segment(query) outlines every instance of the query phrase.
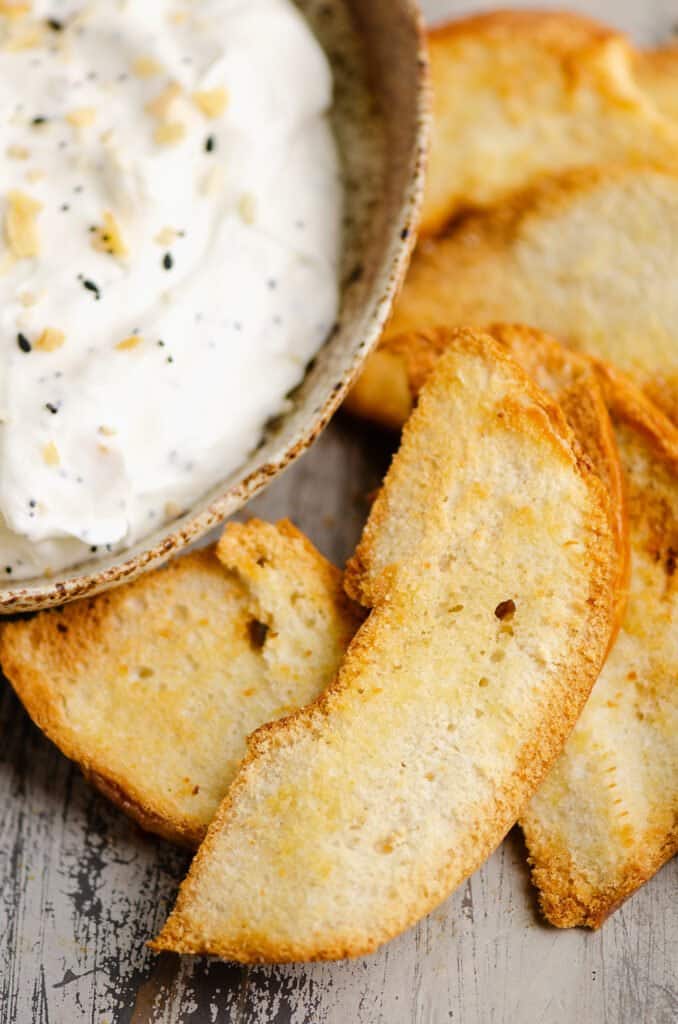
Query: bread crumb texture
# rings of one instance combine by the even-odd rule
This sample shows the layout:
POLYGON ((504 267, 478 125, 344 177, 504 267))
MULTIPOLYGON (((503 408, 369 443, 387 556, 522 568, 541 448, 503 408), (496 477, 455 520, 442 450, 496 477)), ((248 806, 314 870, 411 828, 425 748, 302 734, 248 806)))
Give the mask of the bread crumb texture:
POLYGON ((434 234, 469 209, 489 206, 534 183, 538 177, 593 165, 642 160, 673 165, 678 147, 677 103, 675 99, 675 56, 637 53, 624 35, 583 16, 558 12, 500 11, 454 21, 433 29, 429 36, 434 101, 432 146, 422 222, 423 234, 434 234))
POLYGON ((469 217, 447 236, 425 242, 417 250, 386 335, 394 335, 446 324, 468 324, 480 327, 498 320, 520 321, 552 333, 564 343, 612 363, 629 373, 674 422, 678 422, 678 289, 675 282, 678 263, 678 173, 647 166, 628 166, 575 172, 555 180, 549 179, 483 214, 469 217))
POLYGON ((632 559, 630 597, 620 634, 562 756, 524 812, 522 821, 542 910, 550 922, 561 927, 580 925, 596 927, 678 850, 678 469, 678 432, 636 393, 631 384, 608 379, 608 391, 627 488, 632 559))
POLYGON ((490 338, 459 331, 427 381, 347 573, 348 591, 373 610, 349 647, 334 684, 311 706, 254 734, 248 754, 182 886, 175 910, 152 948, 216 955, 245 962, 331 959, 368 953, 427 913, 483 862, 509 829, 561 748, 598 674, 613 624, 615 547, 608 526, 603 488, 575 449, 573 437, 557 407, 490 338))
POLYGON ((246 738, 258 725, 283 716, 316 697, 330 682, 361 617, 343 593, 341 572, 329 564, 290 523, 269 524, 257 520, 228 526, 217 548, 190 554, 117 590, 4 626, 0 640, 0 663, 33 720, 101 789, 144 827, 190 846, 199 844, 246 751, 246 738))
MULTIPOLYGON (((537 329, 517 324, 495 324, 487 328, 488 333, 506 349, 532 379, 558 402, 582 449, 608 492, 610 525, 616 540, 618 555, 617 618, 620 623, 625 609, 630 561, 623 480, 613 429, 596 365, 590 358, 563 347, 551 336, 537 329)), ((347 399, 347 406, 351 412, 387 427, 401 429, 408 418, 424 383, 455 334, 447 328, 431 328, 386 338, 368 358, 360 378, 347 399)))

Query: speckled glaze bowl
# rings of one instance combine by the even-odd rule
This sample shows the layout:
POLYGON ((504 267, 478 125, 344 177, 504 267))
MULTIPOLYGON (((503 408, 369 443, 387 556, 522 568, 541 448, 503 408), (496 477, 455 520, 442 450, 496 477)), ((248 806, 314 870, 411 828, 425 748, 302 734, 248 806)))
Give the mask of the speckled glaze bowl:
POLYGON ((40 578, 0 588, 0 615, 35 610, 99 592, 128 580, 159 564, 207 533, 250 500, 314 442, 337 408, 367 355, 379 337, 410 259, 422 194, 429 119, 427 62, 420 15, 415 0, 295 0, 315 31, 331 60, 335 82, 334 126, 344 165, 346 192, 341 310, 333 332, 308 368, 305 379, 291 397, 290 409, 271 424, 263 440, 240 469, 223 480, 188 512, 120 554, 95 559, 50 578, 40 578))

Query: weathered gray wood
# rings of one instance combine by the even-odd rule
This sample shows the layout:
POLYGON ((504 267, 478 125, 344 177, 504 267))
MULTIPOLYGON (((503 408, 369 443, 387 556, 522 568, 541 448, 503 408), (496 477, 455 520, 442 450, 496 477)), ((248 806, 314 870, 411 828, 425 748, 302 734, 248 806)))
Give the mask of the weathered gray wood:
MULTIPOLYGON (((185 854, 145 835, 96 794, 32 726, 5 684, 0 685, 0 1024, 215 1024, 447 1024, 674 1024, 678 1019, 678 861, 670 864, 611 919, 599 933, 558 932, 542 925, 537 916, 520 836, 513 833, 480 872, 428 919, 373 957, 352 963, 247 970, 216 962, 152 956, 143 946, 162 921, 189 859, 185 854)), ((339 419, 310 453, 246 511, 269 518, 291 516, 335 562, 342 562, 352 549, 366 515, 368 494, 378 483, 389 461, 388 439, 339 419)), ((678 21, 678 0, 609 0, 608 5, 570 2, 570 6, 595 12, 653 42, 678 21)), ((430 0, 425 6, 431 18, 479 5, 430 0)))

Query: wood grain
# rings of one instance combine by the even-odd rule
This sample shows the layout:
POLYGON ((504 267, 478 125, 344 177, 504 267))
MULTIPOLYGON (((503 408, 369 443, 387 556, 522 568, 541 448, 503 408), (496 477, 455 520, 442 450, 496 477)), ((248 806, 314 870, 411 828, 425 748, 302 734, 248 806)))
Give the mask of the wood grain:
MULTIPOLYGON (((144 834, 95 793, 30 723, 5 683, 1 682, 0 697, 0 1024, 361 1024, 669 1024, 678 1021, 678 861, 674 861, 615 914, 599 933, 558 932, 539 923, 519 835, 513 833, 482 869, 444 905, 416 927, 371 958, 350 963, 251 969, 216 962, 153 956, 143 945, 162 922, 187 864, 186 854, 144 834)), ((307 456, 299 462, 246 511, 268 518, 290 517, 338 564, 351 552, 367 512, 367 495, 379 482, 391 457, 389 440, 339 418, 307 456)), ((568 5, 608 17, 650 43, 665 35, 678 16, 676 0, 600 4, 572 1, 568 5)), ((424 6, 431 17, 478 8, 481 4, 431 0, 424 6)))
MULTIPOLYGON (((0 824, 0 1021, 11 1024, 160 1024, 228 1022, 240 1024, 442 1024, 596 1021, 602 1024, 672 1024, 678 1017, 678 862, 674 862, 618 912, 600 933, 558 932, 539 923, 519 835, 513 833, 482 869, 437 912, 373 957, 351 963, 258 969, 150 954, 143 945, 163 920, 186 866, 186 854, 144 834, 96 794, 29 722, 6 683, 0 692, 0 801, 4 811, 0 824)), ((339 564, 351 552, 367 512, 367 495, 380 481, 390 458, 390 439, 339 419, 311 452, 247 510, 270 519, 288 514, 339 564)))

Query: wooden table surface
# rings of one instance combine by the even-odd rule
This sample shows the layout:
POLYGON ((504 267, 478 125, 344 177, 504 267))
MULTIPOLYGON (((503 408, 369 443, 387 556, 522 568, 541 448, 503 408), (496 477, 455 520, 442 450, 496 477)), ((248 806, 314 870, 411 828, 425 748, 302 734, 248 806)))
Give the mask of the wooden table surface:
MULTIPOLYGON (((144 834, 91 789, 76 770, 33 727, 5 682, 0 688, 0 1024, 222 1024, 444 1024, 675 1024, 678 1020, 678 860, 671 863, 597 933, 561 932, 543 926, 537 915, 520 836, 513 832, 489 861, 450 900, 412 930, 370 958, 341 964, 246 969, 214 961, 153 955, 143 945, 163 921, 189 860, 183 852, 144 834)), ((358 538, 367 507, 366 496, 380 480, 390 456, 388 439, 339 417, 312 450, 247 511, 269 518, 290 516, 327 555, 341 564, 358 538)), ((571 7, 596 13, 633 32, 643 43, 663 39, 678 22, 678 0, 620 0, 594 4, 570 1, 571 7)), ((477 8, 481 5, 431 0, 424 6, 430 18, 477 8)))

